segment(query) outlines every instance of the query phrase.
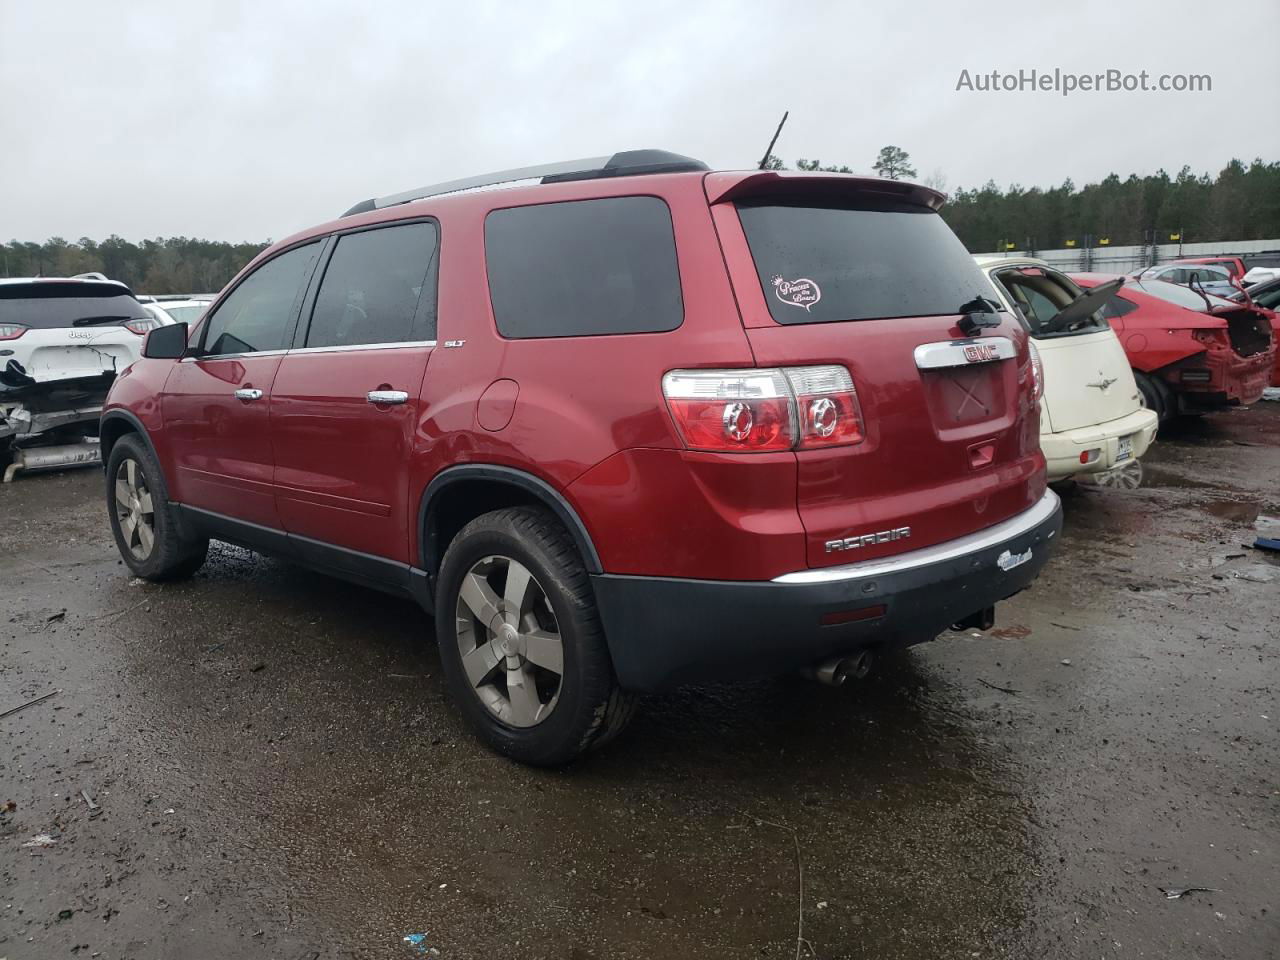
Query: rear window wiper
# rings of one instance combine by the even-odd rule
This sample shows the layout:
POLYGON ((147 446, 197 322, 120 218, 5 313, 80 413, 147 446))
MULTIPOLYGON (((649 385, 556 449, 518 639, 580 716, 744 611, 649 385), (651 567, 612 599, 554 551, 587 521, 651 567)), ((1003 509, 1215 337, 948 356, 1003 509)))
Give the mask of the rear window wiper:
POLYGON ((134 318, 126 316, 92 316, 75 319, 72 326, 96 325, 110 323, 120 323, 134 318))
POLYGON ((963 315, 957 324, 965 336, 972 336, 981 329, 999 327, 1000 321, 999 312, 1001 308, 998 304, 986 297, 979 295, 974 299, 960 306, 958 312, 963 315))

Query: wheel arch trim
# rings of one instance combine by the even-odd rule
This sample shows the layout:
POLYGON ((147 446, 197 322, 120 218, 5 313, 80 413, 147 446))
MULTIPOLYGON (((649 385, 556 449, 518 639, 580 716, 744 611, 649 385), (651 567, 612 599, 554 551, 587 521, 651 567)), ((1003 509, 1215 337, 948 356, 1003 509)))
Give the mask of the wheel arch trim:
MULTIPOLYGON (((161 464, 157 451, 146 427, 136 415, 129 411, 117 408, 109 410, 101 416, 99 431, 101 435, 105 432, 104 428, 110 423, 124 421, 133 432, 139 433, 158 466, 161 464)), ((104 468, 110 455, 110 445, 102 449, 102 460, 104 468)))
POLYGON ((588 572, 596 575, 603 572, 599 556, 585 524, 568 500, 548 482, 524 470, 492 464, 461 464, 444 469, 434 476, 421 496, 418 513, 418 528, 419 533, 418 558, 421 568, 433 578, 439 566, 443 553, 427 525, 433 518, 433 508, 442 492, 456 484, 470 480, 479 480, 506 485, 530 494, 553 513, 565 526, 578 548, 588 572))

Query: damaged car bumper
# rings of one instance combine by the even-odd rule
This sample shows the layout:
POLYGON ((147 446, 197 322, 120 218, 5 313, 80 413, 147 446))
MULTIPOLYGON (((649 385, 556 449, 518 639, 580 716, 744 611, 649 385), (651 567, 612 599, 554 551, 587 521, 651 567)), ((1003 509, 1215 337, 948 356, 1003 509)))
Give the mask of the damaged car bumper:
POLYGON ((1275 360, 1275 346, 1246 358, 1225 350, 1211 350, 1187 359, 1167 371, 1166 377, 1191 406, 1247 405, 1258 401, 1271 379, 1275 360))
POLYGON ((0 439, 33 437, 61 427, 98 419, 114 375, 37 382, 17 387, 0 385, 0 439))

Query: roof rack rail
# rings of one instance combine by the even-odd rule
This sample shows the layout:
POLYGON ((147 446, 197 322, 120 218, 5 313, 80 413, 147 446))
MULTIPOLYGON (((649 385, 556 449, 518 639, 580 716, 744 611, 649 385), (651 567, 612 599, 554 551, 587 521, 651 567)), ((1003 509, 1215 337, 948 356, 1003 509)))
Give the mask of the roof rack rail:
POLYGON ((542 184, 623 176, 700 171, 709 171, 709 167, 701 161, 664 150, 643 149, 620 152, 607 156, 568 161, 503 171, 431 185, 383 197, 361 201, 341 215, 345 217, 434 196, 523 180, 540 179, 542 184))

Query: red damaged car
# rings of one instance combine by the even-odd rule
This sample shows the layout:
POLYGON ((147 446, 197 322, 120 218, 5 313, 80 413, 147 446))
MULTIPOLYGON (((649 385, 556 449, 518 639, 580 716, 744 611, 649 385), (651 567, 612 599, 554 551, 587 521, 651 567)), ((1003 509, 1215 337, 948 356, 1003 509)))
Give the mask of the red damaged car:
MULTIPOLYGON (((1121 340, 1146 405, 1157 412, 1162 421, 1179 414, 1198 413, 1227 406, 1256 403, 1271 379, 1277 350, 1268 311, 1201 293, 1187 287, 1160 280, 1131 280, 1101 308, 1121 340)), ((1081 287, 1090 288, 1115 279, 1113 275, 1085 273, 1071 276, 1081 287)))

